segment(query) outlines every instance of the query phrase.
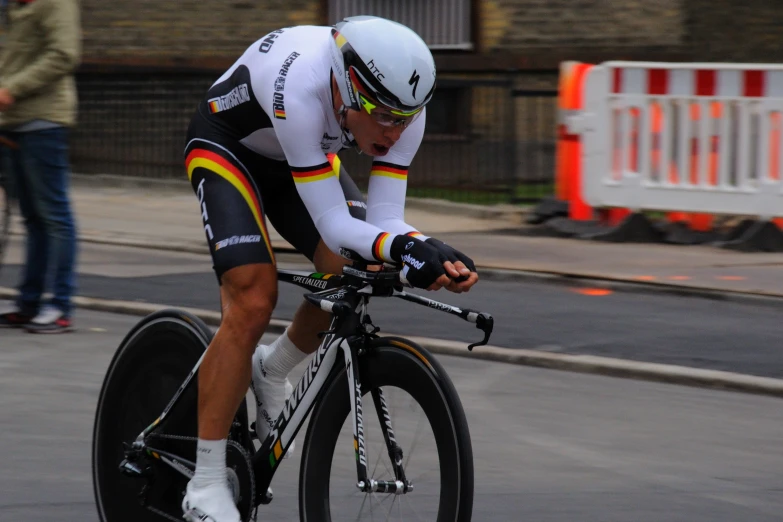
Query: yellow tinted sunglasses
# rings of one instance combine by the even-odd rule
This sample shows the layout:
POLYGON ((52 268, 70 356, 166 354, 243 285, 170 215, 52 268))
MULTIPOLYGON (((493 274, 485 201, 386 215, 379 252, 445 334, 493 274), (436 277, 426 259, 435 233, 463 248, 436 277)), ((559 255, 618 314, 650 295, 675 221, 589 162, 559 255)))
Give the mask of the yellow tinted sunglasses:
POLYGON ((379 107, 357 90, 357 94, 362 106, 371 117, 378 123, 383 126, 389 127, 400 126, 406 127, 416 120, 421 113, 422 108, 417 109, 409 112, 401 111, 379 107))

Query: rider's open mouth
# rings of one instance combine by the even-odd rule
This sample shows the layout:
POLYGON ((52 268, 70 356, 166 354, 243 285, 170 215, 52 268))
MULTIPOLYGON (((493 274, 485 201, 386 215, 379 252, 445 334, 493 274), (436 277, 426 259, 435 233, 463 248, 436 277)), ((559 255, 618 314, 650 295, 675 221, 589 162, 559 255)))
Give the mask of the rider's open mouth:
POLYGON ((373 146, 373 150, 376 156, 377 155, 384 155, 389 151, 389 147, 388 147, 374 143, 373 146))

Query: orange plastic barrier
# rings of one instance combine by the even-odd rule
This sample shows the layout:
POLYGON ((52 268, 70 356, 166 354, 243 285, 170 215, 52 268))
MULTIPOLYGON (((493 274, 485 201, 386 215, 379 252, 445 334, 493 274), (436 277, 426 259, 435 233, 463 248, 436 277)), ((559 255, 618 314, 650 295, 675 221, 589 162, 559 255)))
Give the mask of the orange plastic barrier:
MULTIPOLYGON (((557 199, 569 202, 569 218, 577 220, 589 220, 593 218, 593 210, 581 197, 581 144, 579 135, 569 133, 564 121, 560 121, 558 125, 558 139, 556 151, 556 157, 555 190, 557 199)), ((560 71, 558 101, 558 108, 563 112, 582 109, 584 105, 583 89, 585 77, 592 65, 579 62, 562 62, 560 71)))
MULTIPOLYGON (((596 212, 581 196, 582 176, 581 160, 582 144, 579 135, 569 133, 564 121, 560 120, 557 130, 558 137, 556 151, 555 193, 556 199, 569 202, 569 218, 573 220, 591 220, 597 217, 600 221, 615 225, 631 212, 620 208, 600 209, 596 212)), ((587 74, 594 65, 572 61, 561 63, 558 93, 558 108, 565 114, 571 111, 584 109, 584 85, 587 74)))
MULTIPOLYGON (((561 117, 557 127, 556 161, 555 168, 555 198, 562 201, 570 201, 572 190, 571 181, 572 175, 571 171, 572 167, 570 160, 571 144, 579 136, 568 134, 564 120, 563 122, 561 117)), ((571 98, 571 92, 573 88, 573 69, 577 62, 563 62, 560 66, 560 70, 558 90, 558 110, 562 112, 566 110, 571 98)))

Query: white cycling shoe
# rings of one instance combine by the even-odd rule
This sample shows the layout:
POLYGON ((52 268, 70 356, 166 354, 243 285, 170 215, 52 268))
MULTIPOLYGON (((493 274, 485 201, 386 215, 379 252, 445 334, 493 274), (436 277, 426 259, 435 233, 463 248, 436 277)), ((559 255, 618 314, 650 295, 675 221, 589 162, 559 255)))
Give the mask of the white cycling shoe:
MULTIPOLYGON (((290 382, 287 378, 283 380, 268 378, 263 362, 269 355, 269 346, 259 344, 252 358, 252 376, 251 387, 255 397, 257 408, 257 414, 255 428, 258 439, 262 444, 273 427, 285 404, 287 398, 291 395, 293 388, 290 382)), ((293 454, 295 447, 295 441, 292 442, 283 458, 288 458, 293 454)))
POLYGON ((185 496, 182 503, 183 515, 184 520, 188 522, 241 522, 241 518, 231 493, 227 484, 217 484, 202 488, 192 488, 190 483, 188 483, 185 496))

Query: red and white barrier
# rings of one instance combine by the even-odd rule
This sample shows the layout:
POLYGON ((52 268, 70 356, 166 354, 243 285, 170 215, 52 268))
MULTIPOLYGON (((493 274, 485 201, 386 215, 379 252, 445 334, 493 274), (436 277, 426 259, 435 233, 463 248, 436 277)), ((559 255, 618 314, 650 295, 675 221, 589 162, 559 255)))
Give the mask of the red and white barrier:
POLYGON ((669 212, 672 219, 685 215, 707 217, 718 214, 754 216, 764 219, 783 217, 783 190, 780 155, 783 144, 781 117, 783 113, 783 66, 758 64, 659 63, 638 62, 606 62, 589 68, 584 81, 584 101, 582 110, 569 114, 568 133, 580 137, 581 195, 590 207, 628 209, 632 211, 655 210, 669 212))

